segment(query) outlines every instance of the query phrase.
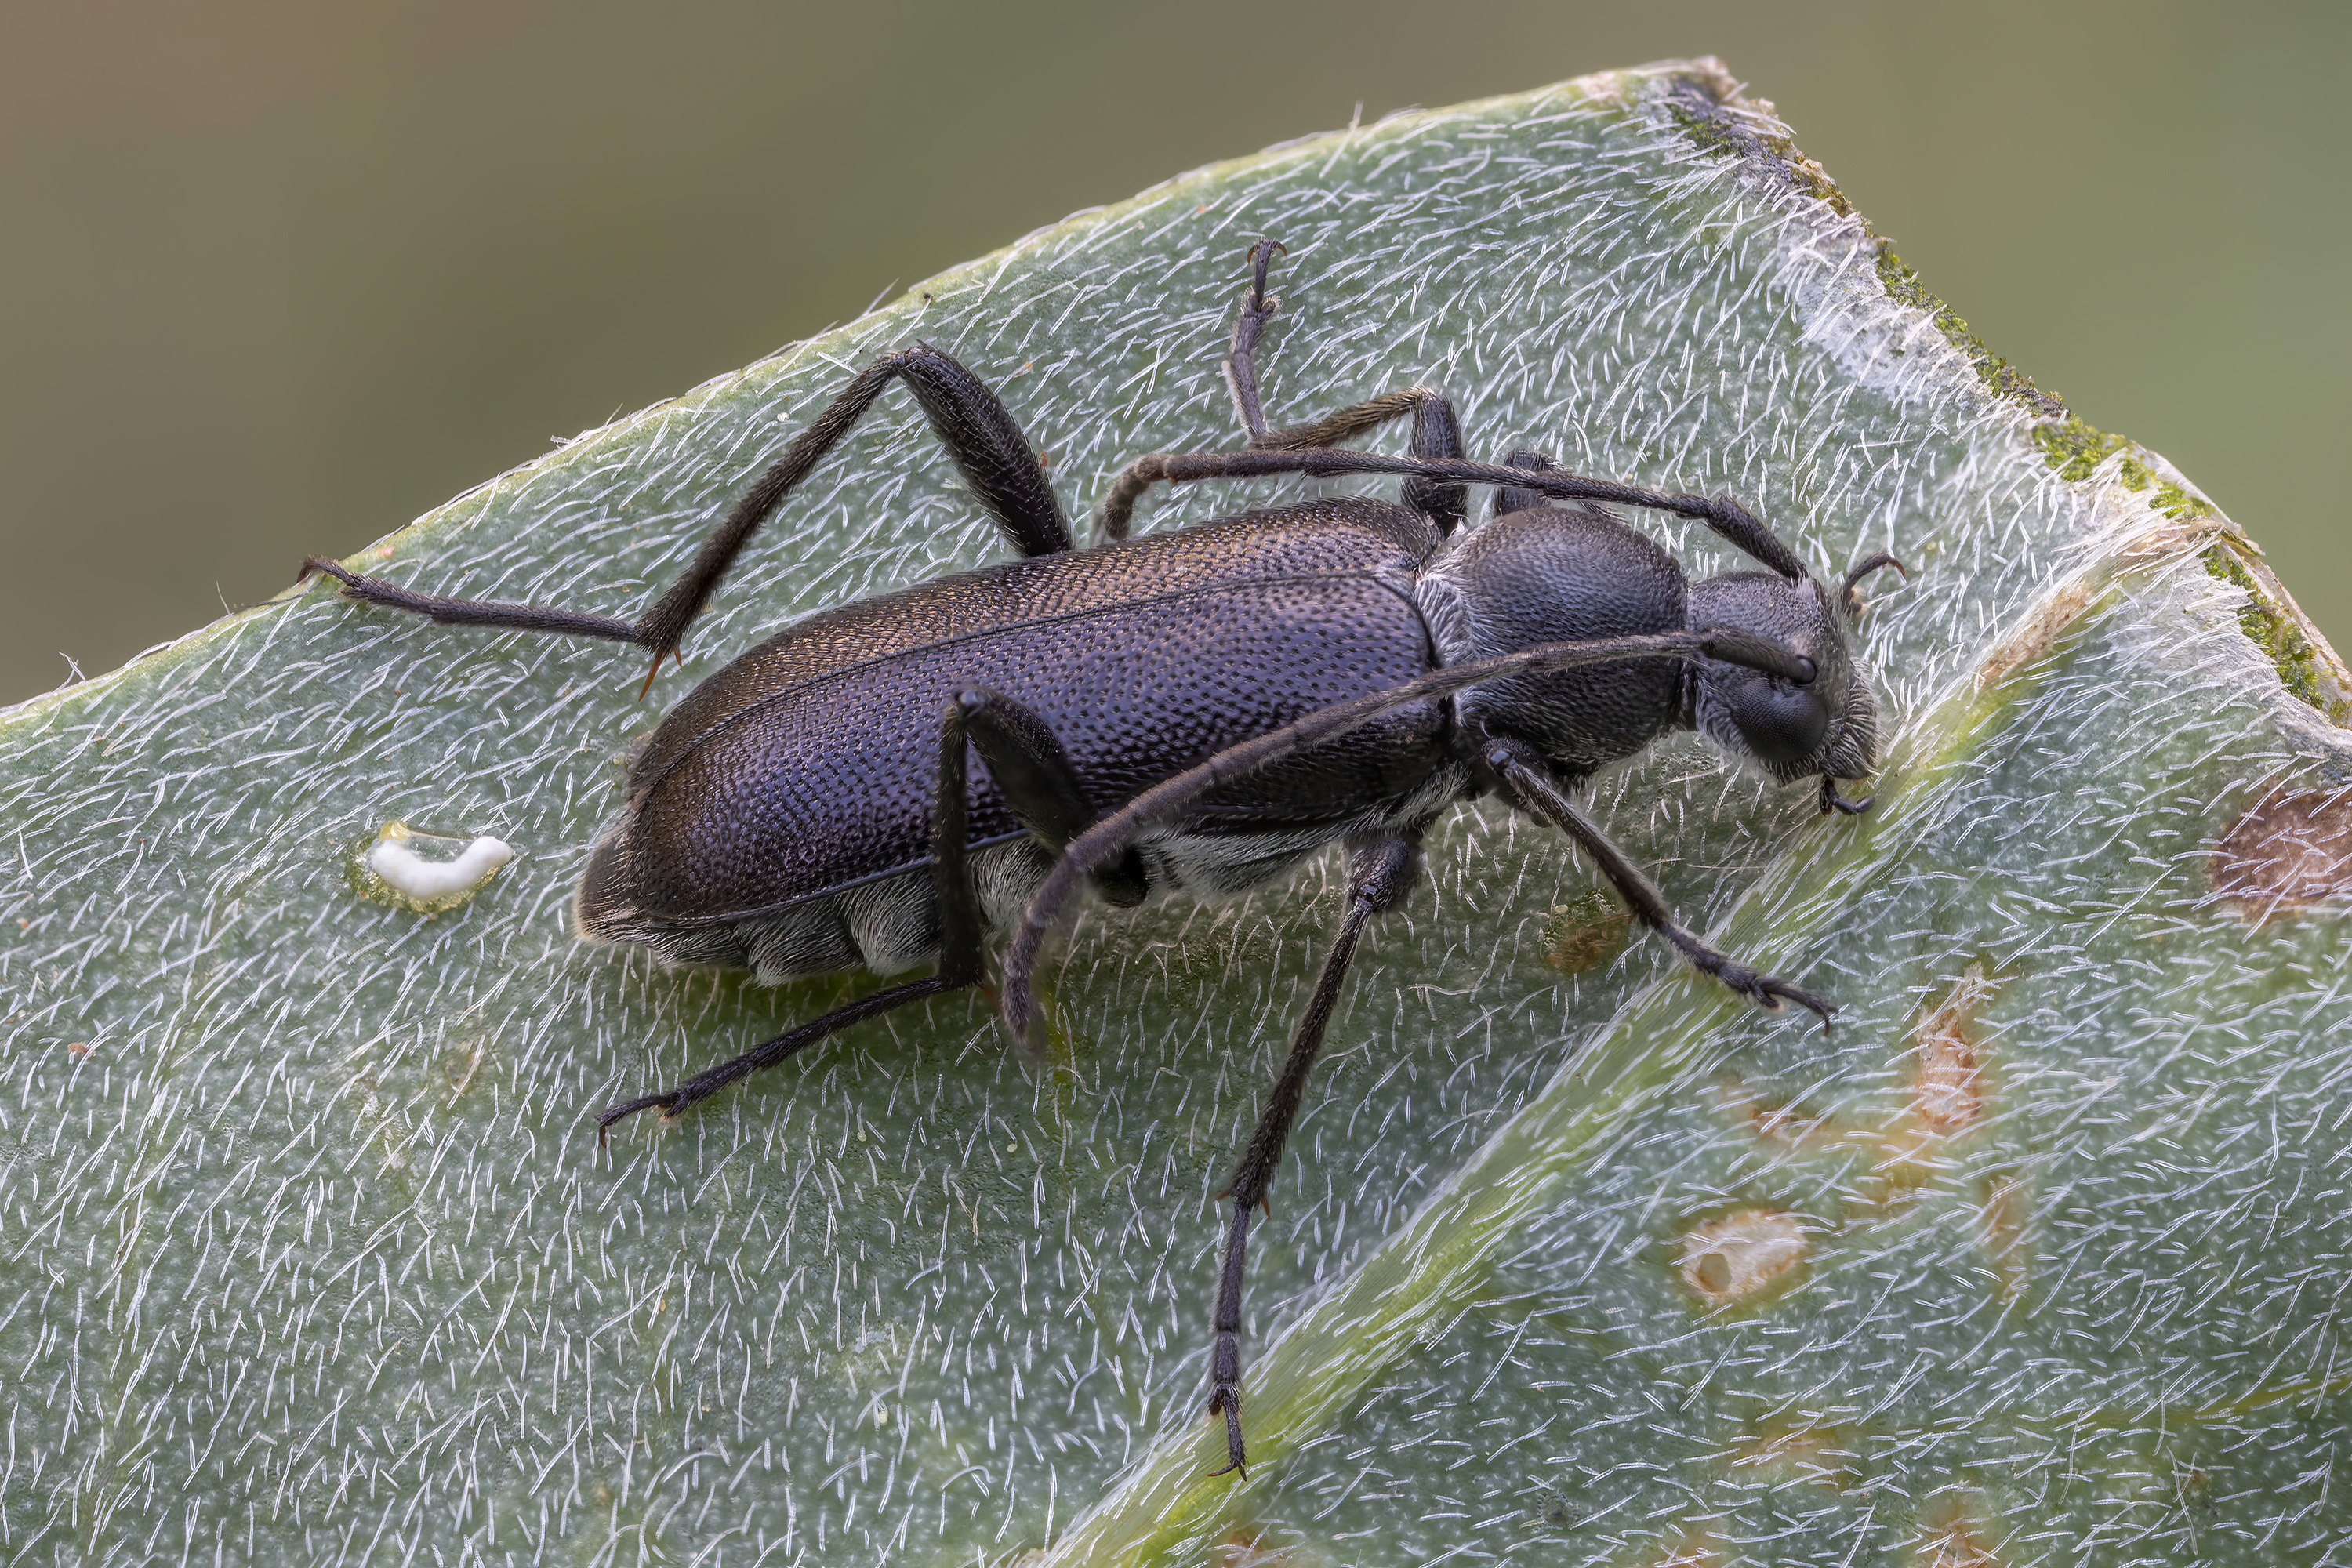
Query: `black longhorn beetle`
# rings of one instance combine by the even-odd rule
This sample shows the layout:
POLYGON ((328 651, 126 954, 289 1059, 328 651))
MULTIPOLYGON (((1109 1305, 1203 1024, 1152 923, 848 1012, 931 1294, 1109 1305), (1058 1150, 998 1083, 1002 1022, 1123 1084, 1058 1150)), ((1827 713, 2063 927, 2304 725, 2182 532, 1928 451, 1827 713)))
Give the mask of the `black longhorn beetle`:
POLYGON ((576 898, 583 938, 643 943, 670 961, 754 968, 763 983, 863 966, 884 975, 935 961, 930 975, 880 988, 667 1089, 604 1110, 598 1129, 656 1106, 669 1116, 850 1025, 983 980, 982 930, 1020 919, 1003 967, 1003 1016, 1025 1039, 1039 944, 1082 882, 1118 906, 1178 888, 1213 896, 1270 881, 1336 839, 1351 854, 1347 907, 1272 1092, 1232 1179, 1233 1218, 1216 1300, 1209 1413, 1223 1415, 1231 1470, 1244 1469, 1238 1337, 1246 1242, 1364 926, 1412 889, 1423 832, 1450 805, 1496 790, 1579 844, 1639 916, 1697 969, 1772 1010, 1787 998, 1829 1020, 1831 1001, 1727 957, 1674 921, 1659 892, 1570 797, 1594 770, 1693 727, 1781 782, 1817 775, 1822 813, 1864 811, 1834 788, 1875 768, 1875 705, 1847 649, 1856 580, 1896 561, 1874 553, 1829 591, 1770 530, 1733 502, 1575 477, 1525 451, 1498 466, 1465 460, 1456 415, 1441 394, 1414 386, 1282 430, 1265 426, 1253 353, 1279 301, 1265 292, 1273 243, 1256 244, 1224 368, 1248 446, 1239 452, 1144 456, 1122 473, 1102 504, 1095 546, 1076 550, 1040 461, 992 390, 952 358, 918 342, 860 372, 735 504, 680 579, 635 622, 567 610, 430 596, 313 558, 349 599, 458 624, 604 638, 652 649, 656 672, 747 541, 894 379, 905 380, 971 490, 1023 558, 808 615, 737 658, 673 708, 633 759, 626 810, 593 844, 576 898), (1306 500, 1128 539, 1131 506, 1150 485, 1252 475, 1400 474, 1402 505, 1355 496, 1306 500), (1767 568, 1689 582, 1671 556, 1598 503, 1661 510, 1700 521, 1767 568), (1411 415, 1411 457, 1392 458, 1340 445, 1411 415), (1495 487, 1490 521, 1462 531, 1469 486, 1495 487))

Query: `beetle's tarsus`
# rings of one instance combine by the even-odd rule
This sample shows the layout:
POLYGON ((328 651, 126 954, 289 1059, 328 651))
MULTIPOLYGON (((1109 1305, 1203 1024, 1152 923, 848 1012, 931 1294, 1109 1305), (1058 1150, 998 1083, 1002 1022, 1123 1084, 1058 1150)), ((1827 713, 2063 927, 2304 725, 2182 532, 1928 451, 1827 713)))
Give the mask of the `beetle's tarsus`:
MULTIPOLYGON (((1277 240, 1262 239, 1253 242, 1246 258, 1253 272, 1236 316, 1223 368, 1228 388, 1238 417, 1247 436, 1254 440, 1264 437, 1267 431, 1254 367, 1255 350, 1266 327, 1280 307, 1279 298, 1268 296, 1264 289, 1274 253, 1283 248, 1277 240)), ((1123 515, 1117 533, 1124 533, 1123 515)))
POLYGON ((1825 1032, 1838 1008, 1835 1003, 1773 976, 1760 975, 1756 977, 1754 995, 1772 1011, 1780 1011, 1780 998, 1786 998, 1813 1013, 1822 1020, 1825 1032))
POLYGON ((606 1108, 597 1118, 597 1134, 600 1147, 607 1146, 608 1129, 616 1122, 646 1110, 660 1107, 665 1110, 664 1121, 674 1120, 685 1108, 684 1104, 672 1104, 682 1098, 677 1091, 645 1097, 606 1108))
POLYGON ((1244 306, 1253 313, 1270 316, 1278 306, 1278 300, 1269 300, 1265 290, 1273 257, 1277 253, 1286 256, 1286 247, 1279 241, 1268 237, 1253 242, 1247 254, 1247 259, 1254 268, 1251 289, 1244 306))
POLYGON ((307 582, 314 574, 332 577, 339 584, 336 596, 350 602, 385 605, 400 608, 394 596, 398 591, 394 586, 352 572, 339 562, 322 557, 308 557, 297 583, 307 582), (392 590, 391 594, 369 592, 373 589, 392 590))
POLYGON ((1729 989, 1747 997, 1769 1012, 1784 1012, 1783 1000, 1793 1002, 1822 1018, 1825 1029, 1838 1008, 1835 1003, 1791 983, 1727 958, 1685 932, 1676 942, 1696 967, 1711 975, 1729 989))
POLYGON ((1024 973, 1016 975, 1007 971, 999 1011, 1008 1033, 1016 1043, 1026 1045, 1033 1015, 1027 975, 1024 973))
POLYGON ((1909 569, 1890 552, 1878 552, 1857 563, 1845 576, 1841 590, 1842 602, 1848 616, 1858 616, 1864 606, 1856 591, 1859 580, 1875 571, 1886 568, 1895 569, 1907 582, 1910 575, 1909 569))
POLYGON ((1246 1458, 1239 1415, 1240 1398, 1237 1387, 1221 1384, 1212 1394, 1209 1411, 1213 1417, 1222 1413, 1225 1422, 1228 1445, 1228 1461, 1226 1465, 1210 1473, 1212 1479, 1232 1472, 1246 1481, 1246 1458))

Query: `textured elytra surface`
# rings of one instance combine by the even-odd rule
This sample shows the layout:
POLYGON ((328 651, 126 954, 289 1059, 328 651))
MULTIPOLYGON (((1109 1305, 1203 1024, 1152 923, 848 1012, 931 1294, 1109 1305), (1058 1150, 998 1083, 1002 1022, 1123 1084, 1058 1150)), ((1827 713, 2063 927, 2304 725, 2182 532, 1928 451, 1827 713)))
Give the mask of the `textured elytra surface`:
MULTIPOLYGON (((2239 630, 2240 593, 2196 558, 2225 523, 2159 515, 2113 468, 2063 479, 2032 440, 2039 409, 1993 396, 1921 310, 1887 300, 1865 232, 1776 161, 1760 115, 1693 134, 1712 76, 1656 69, 1397 121, 1202 173, 948 276, 877 315, 567 447, 393 537, 367 564, 415 585, 628 614, 677 569, 731 493, 866 356, 920 335, 997 382, 1078 511, 1135 451, 1235 444, 1215 367, 1250 235, 1288 243, 1266 374, 1277 418, 1421 380, 1450 390, 1482 455, 1535 444, 1587 473, 1738 494, 1825 570, 1889 547, 1916 574, 1880 585, 1860 637, 1895 735, 1877 814, 1848 823, 1680 743, 1600 781, 1596 809, 1695 926, 1845 1005, 1835 1032, 1732 1005, 1645 942, 1570 973, 1553 925, 1592 885, 1559 841, 1489 804, 1444 826, 1426 891, 1371 936, 1252 1255, 1249 1482, 1225 1479, 1201 1405, 1221 1187, 1337 910, 1330 868, 1242 902, 1089 916, 1063 950, 1049 1063, 1012 1054, 978 998, 869 1025, 667 1130, 634 1126, 600 1153, 587 1118, 840 1000, 851 981, 765 989, 572 942, 566 904, 583 851, 618 805, 616 755, 650 725, 632 658, 362 613, 313 590, 0 721, 0 1551, 22 1562, 1200 1562, 1294 1548, 1296 1563, 2322 1563, 2352 1552, 2340 1283, 2352 1235, 2352 1050, 2343 893, 2300 856, 2261 921, 2222 886, 2284 818, 2340 825, 2352 757, 2239 630), (466 908, 429 919, 362 900, 350 864, 391 818, 520 852, 466 908)), ((998 546, 897 394, 779 516, 689 637, 689 678, 793 615, 994 557, 998 546)), ((1261 485, 1162 496, 1149 526, 1297 493, 1261 485)), ((1696 570, 1734 564, 1676 526, 1648 519, 1696 570)))

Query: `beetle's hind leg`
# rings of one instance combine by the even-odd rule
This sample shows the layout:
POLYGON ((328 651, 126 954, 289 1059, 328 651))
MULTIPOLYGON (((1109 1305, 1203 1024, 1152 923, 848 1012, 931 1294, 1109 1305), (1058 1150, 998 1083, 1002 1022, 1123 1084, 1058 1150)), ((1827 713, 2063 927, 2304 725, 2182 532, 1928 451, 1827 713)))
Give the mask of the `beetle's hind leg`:
POLYGON ((598 1114, 597 1129, 600 1144, 613 1124, 642 1110, 660 1108, 666 1120, 673 1119, 721 1089, 780 1062, 848 1026, 893 1010, 903 1005, 958 990, 971 980, 950 980, 942 964, 942 973, 879 990, 778 1036, 662 1093, 612 1105, 598 1114))
POLYGON ((658 1108, 671 1120, 719 1089, 781 1061, 846 1026, 916 1001, 958 990, 979 980, 985 971, 982 945, 983 917, 968 871, 969 811, 966 793, 969 715, 961 695, 948 702, 941 716, 937 788, 932 824, 932 893, 940 924, 940 960, 932 976, 885 988, 787 1031, 664 1092, 610 1106, 597 1117, 600 1142, 612 1124, 642 1110, 658 1108))
POLYGON ((884 355, 857 374, 739 499, 676 583, 634 622, 549 606, 429 595, 358 574, 323 557, 306 560, 302 575, 321 573, 338 579, 344 598, 424 616, 440 624, 488 626, 626 642, 654 650, 656 670, 757 529, 842 439, 891 380, 905 380, 968 486, 1013 546, 1027 557, 1068 551, 1073 540, 1042 463, 1019 427, 987 384, 954 359, 924 344, 884 355))
POLYGON ((1247 1240, 1254 1212, 1265 1199, 1270 1177, 1279 1159, 1363 929, 1371 917, 1393 908, 1412 889, 1419 868, 1419 851, 1416 838, 1391 837, 1366 844, 1352 858, 1348 909, 1295 1034, 1291 1049, 1237 1166, 1229 1189, 1234 1206, 1215 1307, 1209 1414, 1223 1417, 1228 1446, 1228 1470, 1245 1473, 1246 1456, 1241 1425, 1239 1340, 1247 1240))
POLYGON ((1661 893, 1588 816, 1559 789, 1538 755, 1519 742, 1497 742, 1487 748, 1485 760, 1530 811, 1551 822, 1579 845, 1623 897, 1638 919, 1672 942, 1692 966, 1769 1009, 1778 1010, 1784 998, 1818 1015, 1825 1030, 1837 1009, 1834 1002, 1727 956, 1674 921, 1661 893))
POLYGON ((932 892, 940 926, 940 958, 933 975, 882 989, 779 1035, 664 1092, 610 1106, 597 1117, 600 1142, 614 1123, 640 1111, 658 1108, 671 1120, 723 1088, 776 1064, 846 1026, 916 1001, 958 990, 979 980, 985 971, 982 945, 983 917, 968 872, 969 809, 966 796, 968 723, 961 701, 950 700, 941 716, 937 788, 932 824, 932 892))

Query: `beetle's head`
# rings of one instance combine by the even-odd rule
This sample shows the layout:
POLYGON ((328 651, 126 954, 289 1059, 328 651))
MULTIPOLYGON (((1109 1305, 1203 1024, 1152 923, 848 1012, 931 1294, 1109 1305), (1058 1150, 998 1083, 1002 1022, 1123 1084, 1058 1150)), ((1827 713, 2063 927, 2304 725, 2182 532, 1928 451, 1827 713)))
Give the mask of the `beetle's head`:
POLYGON ((1859 606, 1854 584, 1869 573, 1898 563, 1882 553, 1859 563, 1834 592, 1811 577, 1793 580, 1768 572, 1736 573, 1692 583, 1688 596, 1692 627, 1737 629, 1782 643, 1812 661, 1816 677, 1805 686, 1741 667, 1711 661, 1700 666, 1690 717, 1703 733, 1784 783, 1816 774, 1826 780, 1864 778, 1878 765, 1875 700, 1850 654, 1847 631, 1859 606))

